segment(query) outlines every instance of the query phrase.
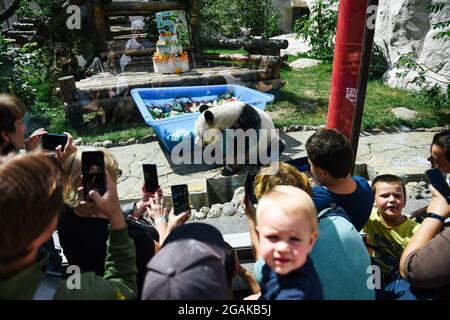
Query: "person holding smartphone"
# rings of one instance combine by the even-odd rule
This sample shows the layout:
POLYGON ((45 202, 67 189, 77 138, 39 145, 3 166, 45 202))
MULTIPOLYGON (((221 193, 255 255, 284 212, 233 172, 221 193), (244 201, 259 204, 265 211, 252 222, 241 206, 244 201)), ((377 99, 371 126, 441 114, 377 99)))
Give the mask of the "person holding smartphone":
POLYGON ((50 300, 111 299, 116 300, 135 299, 137 295, 134 245, 129 237, 121 210, 116 187, 110 176, 106 172, 106 191, 102 196, 93 190, 89 194, 98 210, 104 215, 109 226, 105 240, 104 273, 103 277, 99 277, 92 273, 78 273, 79 285, 71 289, 68 282, 52 273, 46 273, 41 270, 48 259, 48 254, 38 251, 42 244, 50 238, 58 223, 60 211, 63 205, 63 191, 66 180, 60 165, 46 154, 39 151, 16 156, 0 157, 0 194, 4 195, 0 199, 0 219, 2 223, 0 227, 0 293, 0 299, 17 300, 50 300))
MULTIPOLYGON (((92 271, 101 276, 105 274, 106 242, 108 235, 108 218, 90 197, 90 191, 86 190, 82 195, 76 191, 83 185, 82 169, 88 174, 94 174, 97 180, 102 180, 108 174, 116 184, 120 174, 117 161, 107 149, 93 149, 93 151, 78 152, 68 158, 63 169, 68 180, 64 195, 65 203, 58 226, 58 231, 61 245, 70 264, 78 265, 83 272, 92 271), (101 155, 104 159, 98 159, 97 154, 101 155), (86 193, 90 199, 84 198, 86 193)), ((139 292, 142 288, 146 271, 146 265, 158 249, 158 234, 154 227, 144 221, 124 216, 130 238, 134 241, 136 258, 137 276, 137 281, 139 292)), ((92 190, 101 190, 100 194, 105 191, 101 181, 86 181, 86 176, 84 186, 93 188, 92 190)))
POLYGON ((450 217, 450 205, 444 197, 435 189, 431 186, 432 200, 426 211, 429 213, 422 223, 419 229, 411 239, 402 254, 400 261, 400 275, 415 287, 428 289, 435 288, 438 290, 438 299, 450 299, 450 226, 445 224, 445 220, 450 217))

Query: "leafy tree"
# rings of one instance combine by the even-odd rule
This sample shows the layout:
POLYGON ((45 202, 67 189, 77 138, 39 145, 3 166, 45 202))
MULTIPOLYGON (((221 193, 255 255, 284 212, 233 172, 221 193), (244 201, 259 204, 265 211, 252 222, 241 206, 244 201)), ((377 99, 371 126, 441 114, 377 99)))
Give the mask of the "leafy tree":
POLYGON ((331 61, 333 58, 335 41, 337 18, 338 18, 337 9, 338 0, 330 0, 326 1, 320 0, 312 5, 310 17, 304 16, 296 21, 294 27, 294 32, 298 38, 302 37, 304 39, 309 41, 311 48, 310 55, 320 59, 331 61))
POLYGON ((211 37, 213 32, 216 32, 218 36, 224 36, 228 38, 237 38, 242 36, 241 28, 250 29, 250 35, 257 36, 262 35, 265 39, 279 34, 278 26, 279 12, 271 6, 271 0, 199 0, 202 31, 204 37, 211 37))

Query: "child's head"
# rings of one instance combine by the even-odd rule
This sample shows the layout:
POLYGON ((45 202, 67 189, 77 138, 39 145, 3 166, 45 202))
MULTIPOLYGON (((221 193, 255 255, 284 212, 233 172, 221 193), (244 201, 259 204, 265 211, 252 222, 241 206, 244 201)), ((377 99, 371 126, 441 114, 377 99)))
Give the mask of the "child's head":
POLYGON ((377 208, 379 213, 384 217, 389 218, 397 217, 401 214, 402 210, 405 206, 406 202, 406 191, 405 186, 402 180, 397 176, 389 174, 384 174, 376 177, 372 183, 372 189, 374 194, 375 200, 375 204, 377 208))
POLYGON ((292 165, 282 162, 278 163, 275 163, 270 166, 262 168, 258 174, 256 175, 254 184, 255 188, 255 195, 257 199, 260 199, 263 195, 267 193, 277 185, 290 185, 302 189, 310 195, 312 195, 312 189, 307 176, 292 165), (276 174, 271 174, 276 166, 278 166, 278 171, 277 169, 276 174))
POLYGON ((18 150, 24 147, 24 137, 26 129, 23 123, 23 118, 26 110, 24 103, 18 98, 14 96, 6 94, 0 94, 0 155, 4 155, 13 150, 18 150))
POLYGON ((352 147, 346 138, 340 133, 333 129, 323 129, 312 135, 307 141, 305 146, 311 166, 311 171, 318 182, 325 185, 329 182, 334 179, 344 178, 350 175, 353 164, 354 154, 352 147))
POLYGON ((56 160, 47 154, 31 152, 23 155, 12 155, 5 157, 0 157, 0 246, 0 267, 7 266, 36 252, 39 247, 50 238, 57 225, 58 216, 63 205, 63 193, 64 177, 60 166, 56 160))
POLYGON ((257 229, 259 233, 259 238, 261 254, 266 263, 270 266, 272 270, 278 274, 283 275, 287 274, 303 265, 306 261, 309 253, 312 249, 317 236, 317 213, 311 197, 303 190, 290 186, 277 186, 262 197, 257 208, 257 229))

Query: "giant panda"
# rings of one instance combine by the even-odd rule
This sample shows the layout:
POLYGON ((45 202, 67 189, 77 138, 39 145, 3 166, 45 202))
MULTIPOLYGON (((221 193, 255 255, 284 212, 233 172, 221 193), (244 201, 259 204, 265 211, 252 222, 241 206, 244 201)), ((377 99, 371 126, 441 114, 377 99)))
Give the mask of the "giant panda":
MULTIPOLYGON (((248 160, 257 158, 259 164, 258 150, 261 150, 262 154, 266 155, 270 155, 272 151, 271 148, 272 145, 278 146, 278 150, 273 152, 278 152, 278 157, 285 148, 285 143, 277 134, 272 120, 268 114, 257 108, 240 101, 233 101, 222 105, 210 108, 205 105, 200 108, 201 113, 196 122, 196 134, 195 143, 203 148, 215 142, 204 139, 204 133, 209 129, 217 129, 222 131, 226 129, 232 129, 234 130, 241 129, 245 131, 249 129, 254 129, 257 131, 261 129, 268 129, 267 140, 258 135, 258 144, 249 145, 247 140, 245 150, 246 153, 245 158, 248 160), (277 142, 277 144, 272 143, 277 142)), ((225 167, 222 171, 222 175, 227 176, 235 174, 242 166, 242 164, 229 164, 225 163, 225 167)), ((235 156, 236 154, 236 144, 235 142, 235 156)))

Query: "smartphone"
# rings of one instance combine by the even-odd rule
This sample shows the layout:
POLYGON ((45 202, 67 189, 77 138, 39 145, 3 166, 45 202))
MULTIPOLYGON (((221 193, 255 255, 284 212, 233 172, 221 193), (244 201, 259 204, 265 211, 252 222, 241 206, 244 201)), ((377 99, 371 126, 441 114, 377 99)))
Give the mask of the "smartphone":
POLYGON ((190 210, 190 206, 188 188, 186 184, 180 184, 182 185, 177 185, 171 186, 172 196, 173 206, 174 210, 174 214, 177 215, 183 212, 185 212, 190 210))
POLYGON ((104 162, 104 156, 103 152, 99 151, 84 151, 82 154, 82 168, 84 196, 85 200, 91 200, 89 196, 89 190, 96 190, 102 196, 106 191, 105 167, 104 162))
POLYGON ((65 134, 57 134, 47 133, 42 136, 42 148, 46 150, 53 151, 59 146, 57 145, 61 145, 62 147, 61 151, 64 151, 65 146, 67 142, 68 138, 65 134))
POLYGON ((442 173, 437 168, 433 168, 426 171, 426 173, 430 182, 436 190, 438 190, 446 199, 449 204, 450 204, 450 188, 445 179, 442 173))
POLYGON ((307 175, 308 178, 313 178, 313 177, 307 155, 306 157, 301 157, 299 158, 286 161, 284 162, 291 165, 301 172, 302 172, 307 175))
POLYGON ((154 164, 143 164, 143 171, 144 175, 145 187, 146 192, 153 193, 157 190, 159 186, 158 179, 157 170, 157 166, 154 164))
POLYGON ((255 194, 254 191, 254 181, 257 174, 256 172, 247 172, 245 179, 244 187, 245 193, 245 197, 247 198, 249 197, 252 204, 256 204, 257 203, 257 199, 255 194))

